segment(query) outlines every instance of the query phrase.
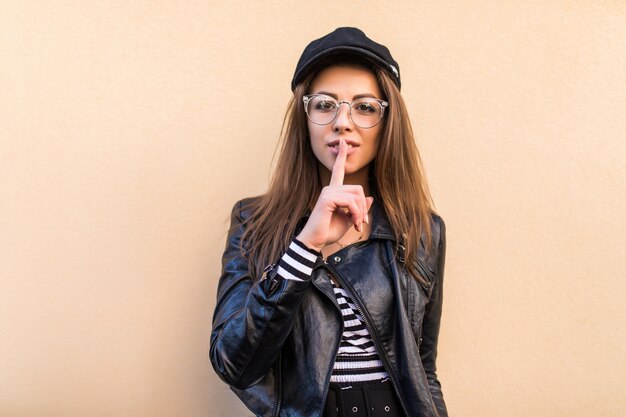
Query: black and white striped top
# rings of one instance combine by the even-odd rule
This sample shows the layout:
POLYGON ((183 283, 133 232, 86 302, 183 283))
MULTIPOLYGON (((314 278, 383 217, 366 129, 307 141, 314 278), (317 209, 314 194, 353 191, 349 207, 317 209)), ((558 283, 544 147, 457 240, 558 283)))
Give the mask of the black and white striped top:
POLYGON ((335 382, 343 385, 355 382, 374 381, 381 380, 388 377, 364 320, 359 310, 346 290, 332 282, 334 292, 344 320, 344 330, 331 377, 331 382, 335 382))
MULTIPOLYGON (((344 323, 344 330, 331 377, 331 381, 347 386, 351 383, 381 380, 388 377, 362 316, 352 299, 346 290, 332 282, 334 293, 341 311, 344 323)), ((302 281, 307 279, 311 276, 318 254, 299 241, 294 239, 278 264, 277 274, 285 279, 302 281)))
POLYGON ((290 244, 287 250, 278 263, 277 275, 285 279, 301 281, 309 279, 316 261, 318 254, 296 239, 294 239, 290 244))

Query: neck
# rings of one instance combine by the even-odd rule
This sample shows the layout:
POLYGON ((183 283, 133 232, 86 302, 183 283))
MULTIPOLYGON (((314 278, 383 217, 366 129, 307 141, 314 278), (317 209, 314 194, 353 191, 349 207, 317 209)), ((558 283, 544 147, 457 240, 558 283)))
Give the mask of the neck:
MULTIPOLYGON (((369 173, 369 166, 365 166, 358 171, 350 174, 345 173, 343 184, 346 185, 361 185, 363 188, 365 196, 370 196, 369 173)), ((322 183, 324 187, 330 183, 331 173, 327 168, 320 164, 318 164, 319 168, 319 172, 322 183)))

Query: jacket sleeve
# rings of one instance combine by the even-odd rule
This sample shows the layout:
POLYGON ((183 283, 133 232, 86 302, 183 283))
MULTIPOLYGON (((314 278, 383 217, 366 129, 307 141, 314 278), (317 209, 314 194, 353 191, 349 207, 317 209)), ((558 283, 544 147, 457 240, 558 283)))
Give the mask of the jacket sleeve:
POLYGON ((241 211, 244 203, 240 202, 235 205, 231 217, 231 224, 222 261, 222 270, 218 286, 216 307, 214 312, 209 355, 213 368, 222 380, 237 389, 245 389, 260 381, 274 363, 290 331, 304 295, 310 284, 310 275, 300 275, 305 279, 286 279, 277 273, 280 267, 274 269, 262 280, 253 276, 254 272, 249 270, 247 262, 240 253, 240 241, 244 229, 241 211))
POLYGON ((439 227, 439 234, 437 266, 433 287, 429 302, 426 307, 425 315, 423 323, 422 337, 420 349, 421 359, 427 376, 428 382, 432 397, 440 417, 447 417, 448 415, 441 388, 441 386, 436 374, 436 367, 437 347, 442 309, 443 291, 443 281, 445 260, 446 244, 446 236, 445 225, 442 219, 437 216, 439 227))

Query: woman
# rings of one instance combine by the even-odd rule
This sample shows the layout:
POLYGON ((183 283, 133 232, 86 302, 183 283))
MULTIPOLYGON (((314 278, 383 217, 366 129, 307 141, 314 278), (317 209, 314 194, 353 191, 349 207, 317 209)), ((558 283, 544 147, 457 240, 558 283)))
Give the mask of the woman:
POLYGON ((441 311, 446 229, 441 218, 434 213, 405 107, 400 94, 400 72, 387 48, 373 41, 357 28, 341 28, 307 45, 298 63, 292 83, 293 96, 285 120, 280 157, 267 194, 238 202, 233 209, 231 227, 224 256, 211 337, 210 358, 216 372, 255 414, 269 416, 447 416, 435 365, 441 311))

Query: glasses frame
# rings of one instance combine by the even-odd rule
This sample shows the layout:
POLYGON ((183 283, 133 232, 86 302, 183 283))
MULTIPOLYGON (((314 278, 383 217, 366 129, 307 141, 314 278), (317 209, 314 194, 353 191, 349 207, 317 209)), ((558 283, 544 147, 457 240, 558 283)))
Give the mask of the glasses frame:
POLYGON ((360 128, 365 129, 369 129, 374 127, 378 125, 383 118, 385 113, 385 109, 388 107, 389 103, 381 99, 374 98, 370 97, 363 97, 365 98, 369 98, 374 101, 378 102, 381 107, 381 112, 380 117, 376 123, 372 126, 366 127, 361 126, 355 122, 352 116, 352 105, 355 101, 364 99, 362 98, 358 99, 351 102, 344 100, 339 101, 331 97, 324 94, 312 94, 303 96, 304 108, 306 114, 308 119, 313 123, 317 125, 327 125, 333 123, 337 118, 339 113, 340 105, 344 103, 348 105, 349 109, 349 113, 350 119, 354 125, 360 128), (314 121, 311 117, 308 112, 308 102, 315 97, 326 97, 333 101, 337 103, 337 105, 334 117, 330 121, 326 123, 319 123, 314 121))

